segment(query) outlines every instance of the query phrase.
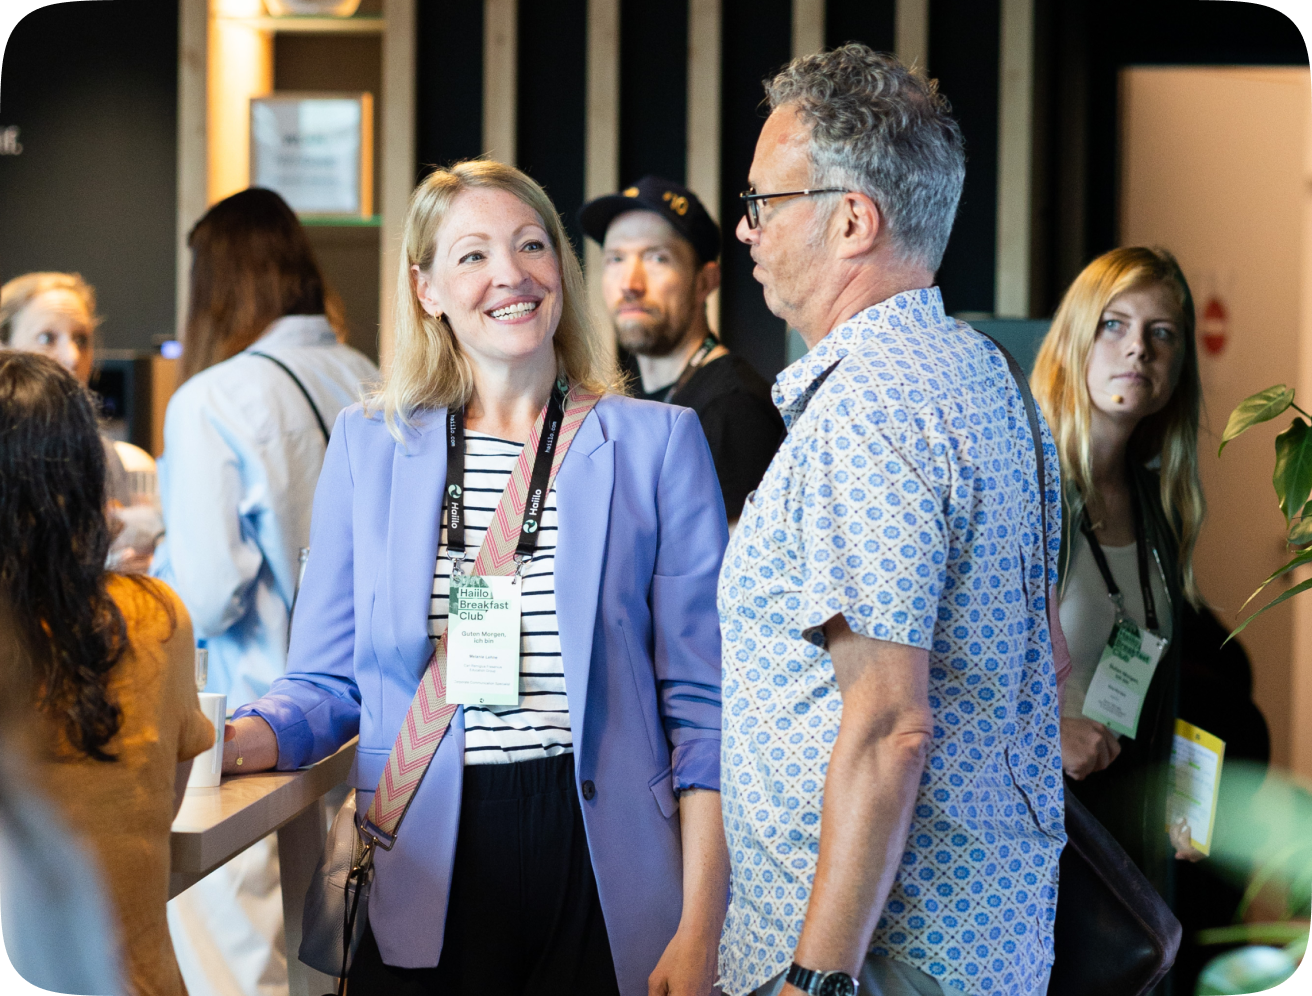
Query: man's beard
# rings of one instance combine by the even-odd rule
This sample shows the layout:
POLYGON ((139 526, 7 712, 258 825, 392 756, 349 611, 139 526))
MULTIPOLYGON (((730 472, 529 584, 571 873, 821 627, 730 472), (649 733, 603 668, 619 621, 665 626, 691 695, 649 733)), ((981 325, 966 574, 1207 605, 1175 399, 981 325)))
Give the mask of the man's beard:
POLYGON ((687 327, 677 329, 673 328, 668 318, 663 315, 648 322, 628 320, 613 322, 620 345, 633 354, 654 357, 662 357, 674 352, 682 342, 687 332, 687 327))

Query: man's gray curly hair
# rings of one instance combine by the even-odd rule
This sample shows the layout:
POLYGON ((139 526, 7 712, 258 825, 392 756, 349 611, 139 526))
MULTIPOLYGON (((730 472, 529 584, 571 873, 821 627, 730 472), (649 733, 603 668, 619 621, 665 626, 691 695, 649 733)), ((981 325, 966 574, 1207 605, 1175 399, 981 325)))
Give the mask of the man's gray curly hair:
POLYGON ((879 53, 862 44, 850 43, 832 50, 795 59, 765 86, 771 110, 792 104, 810 127, 811 186, 840 186, 866 194, 875 202, 903 259, 937 270, 947 245, 966 173, 963 139, 945 98, 937 92, 936 82, 906 67, 891 55, 879 53))

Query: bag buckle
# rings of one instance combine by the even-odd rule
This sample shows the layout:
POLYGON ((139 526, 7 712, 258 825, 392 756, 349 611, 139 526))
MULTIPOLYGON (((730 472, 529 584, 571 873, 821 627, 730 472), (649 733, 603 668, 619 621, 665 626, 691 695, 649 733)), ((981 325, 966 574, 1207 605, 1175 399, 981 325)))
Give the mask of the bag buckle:
POLYGON ((390 851, 395 843, 395 834, 390 834, 379 828, 366 817, 356 812, 356 823, 357 831, 365 843, 366 847, 375 846, 379 847, 385 851, 390 851))

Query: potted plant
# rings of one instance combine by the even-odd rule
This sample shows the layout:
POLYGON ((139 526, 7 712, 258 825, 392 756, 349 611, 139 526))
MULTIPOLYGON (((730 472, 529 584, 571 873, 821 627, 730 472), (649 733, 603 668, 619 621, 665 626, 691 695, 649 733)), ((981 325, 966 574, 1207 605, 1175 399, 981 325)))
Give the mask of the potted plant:
MULTIPOLYGON (((1312 797, 1304 787, 1287 778, 1272 777, 1267 784, 1286 801, 1274 815, 1253 804, 1251 811, 1231 814, 1232 825, 1242 828, 1226 850, 1213 856, 1234 872, 1257 865, 1237 909, 1233 925, 1201 931, 1196 939, 1203 945, 1241 945, 1209 961, 1200 975, 1195 996, 1250 993, 1272 988, 1291 976, 1307 951, 1312 900, 1312 797), (1266 908, 1264 922, 1243 922, 1264 890, 1277 896, 1266 908)), ((1245 602, 1241 612, 1274 582, 1312 561, 1312 416, 1295 402, 1295 390, 1280 383, 1246 398, 1230 415, 1218 451, 1253 426, 1278 418, 1291 409, 1297 414, 1275 441, 1274 491, 1285 520, 1290 559, 1265 579, 1245 602)), ((1245 617, 1226 640, 1233 638, 1265 611, 1312 587, 1312 578, 1296 583, 1245 617)), ((1256 794, 1264 773, 1236 773, 1253 781, 1245 795, 1251 800, 1256 794)))

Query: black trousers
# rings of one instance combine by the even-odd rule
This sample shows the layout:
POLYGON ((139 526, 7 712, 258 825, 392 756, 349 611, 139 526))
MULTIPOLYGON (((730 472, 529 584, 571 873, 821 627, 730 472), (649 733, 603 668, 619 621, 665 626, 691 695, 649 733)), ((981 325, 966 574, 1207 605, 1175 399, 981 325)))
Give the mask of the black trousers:
MULTIPOLYGON (((383 963, 371 928, 366 930, 349 973, 347 996, 618 996, 618 987, 576 790, 572 755, 509 764, 474 765, 464 768, 463 799, 443 948, 439 964, 433 968, 396 968, 383 963)), ((421 833, 421 827, 402 827, 402 832, 421 833)))

